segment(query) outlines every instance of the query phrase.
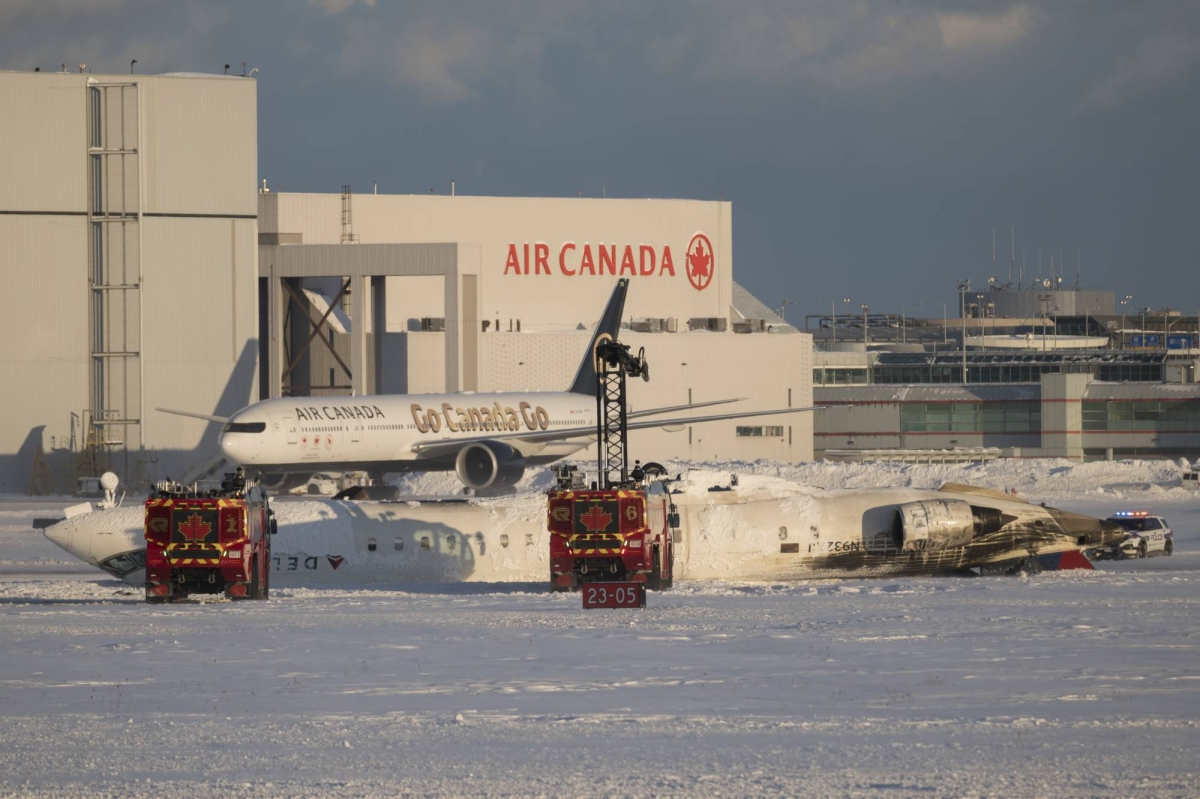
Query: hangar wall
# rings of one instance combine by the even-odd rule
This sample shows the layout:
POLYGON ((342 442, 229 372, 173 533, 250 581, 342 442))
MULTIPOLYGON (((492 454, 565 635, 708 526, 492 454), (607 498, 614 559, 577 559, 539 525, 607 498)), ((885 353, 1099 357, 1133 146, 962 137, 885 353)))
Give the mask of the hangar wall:
MULTIPOLYGON (((628 394, 629 410, 636 410, 743 397, 747 400, 698 412, 766 410, 812 406, 811 339, 806 335, 746 335, 700 332, 673 334, 648 334, 623 330, 620 338, 635 352, 644 347, 652 379, 629 381, 628 394), (729 377, 736 369, 737 379, 729 377)), ((641 460, 680 458, 699 460, 750 460, 765 458, 794 462, 812 459, 813 417, 812 412, 698 424, 679 431, 647 430, 631 432, 631 443, 641 460)), ((483 337, 483 383, 497 391, 563 390, 571 383, 591 335, 580 332, 564 334, 500 334, 483 337)))
MULTIPOLYGON (((260 229, 264 244, 287 241, 292 244, 339 244, 345 236, 360 244, 455 242, 478 244, 482 319, 500 319, 505 330, 509 319, 521 319, 523 331, 575 329, 579 324, 594 325, 608 292, 619 275, 632 277, 625 317, 677 317, 682 325, 692 317, 728 317, 732 294, 732 211, 730 202, 683 200, 495 197, 355 194, 349 197, 351 225, 343 225, 344 196, 337 194, 272 193, 260 194, 260 229), (699 233, 698 247, 714 250, 702 265, 711 275, 695 279, 703 288, 695 288, 688 275, 688 250, 699 233)), ((705 258, 695 247, 690 254, 705 258)))
POLYGON ((242 78, 200 75, 165 76, 0 72, 0 269, 10 304, 0 323, 6 344, 0 359, 5 377, 0 393, 5 411, 0 427, 0 491, 26 491, 35 481, 39 490, 72 492, 76 476, 111 467, 128 480, 176 475, 215 446, 215 425, 153 412, 159 406, 219 414, 231 413, 255 397, 257 235, 256 82, 242 78), (38 475, 33 475, 36 448, 47 454, 38 475), (103 418, 122 417, 105 428, 103 418))
MULTIPOLYGON (((631 281, 624 322, 640 318, 671 319, 677 332, 645 333, 623 330, 622 340, 647 349, 653 380, 630 387, 632 404, 644 408, 748 396, 728 410, 761 410, 812 405, 812 343, 808 334, 734 333, 732 246, 730 203, 703 201, 260 193, 260 265, 265 277, 271 263, 284 259, 298 262, 305 251, 321 254, 321 274, 357 275, 363 250, 398 267, 407 257, 405 247, 430 246, 427 242, 454 242, 461 257, 468 252, 473 260, 455 271, 479 275, 475 326, 465 323, 465 293, 447 304, 449 282, 412 272, 386 278, 386 330, 374 330, 370 314, 362 319, 365 330, 384 337, 379 385, 391 393, 433 393, 464 388, 482 391, 561 390, 570 382, 615 281, 624 273, 631 281), (441 332, 418 332, 422 317, 438 317, 448 331, 462 331, 457 345, 441 332), (689 330, 689 319, 718 319, 724 331, 689 330), (461 386, 448 384, 455 371, 461 372, 461 386)), ((812 457, 812 415, 806 413, 699 425, 681 432, 646 431, 635 436, 637 445, 657 458, 808 460, 812 457)), ((311 386, 337 372, 329 358, 317 352, 311 386)), ((346 306, 374 307, 370 282, 361 284, 367 299, 346 306)))

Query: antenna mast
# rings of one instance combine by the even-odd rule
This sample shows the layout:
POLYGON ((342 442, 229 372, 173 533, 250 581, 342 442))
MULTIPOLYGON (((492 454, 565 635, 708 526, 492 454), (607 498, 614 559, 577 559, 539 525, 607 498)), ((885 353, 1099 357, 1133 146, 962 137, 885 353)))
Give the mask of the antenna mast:
POLYGON ((996 276, 996 230, 994 225, 991 233, 993 238, 992 245, 993 245, 992 250, 993 267, 992 274, 993 280, 996 276))
POLYGON ((1010 266, 1008 276, 1008 282, 1010 289, 1015 265, 1015 225, 1011 229, 1012 238, 1011 247, 1011 253, 1010 266))

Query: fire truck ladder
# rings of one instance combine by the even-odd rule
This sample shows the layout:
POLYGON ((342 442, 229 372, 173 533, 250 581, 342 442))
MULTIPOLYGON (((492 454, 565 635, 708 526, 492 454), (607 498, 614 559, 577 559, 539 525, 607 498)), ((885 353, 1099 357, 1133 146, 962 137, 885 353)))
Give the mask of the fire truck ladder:
POLYGON ((630 482, 628 472, 628 440, 626 390, 626 376, 649 380, 649 369, 642 350, 635 356, 630 355, 628 346, 607 338, 596 345, 598 465, 598 479, 600 488, 617 488, 627 486, 630 482))

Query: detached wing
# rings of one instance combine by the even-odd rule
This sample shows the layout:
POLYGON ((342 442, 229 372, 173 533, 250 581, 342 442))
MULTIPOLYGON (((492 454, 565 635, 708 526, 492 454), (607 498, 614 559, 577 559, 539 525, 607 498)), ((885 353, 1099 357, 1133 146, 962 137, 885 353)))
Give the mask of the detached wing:
MULTIPOLYGON (((441 457, 455 453, 464 446, 474 443, 489 441, 523 441, 540 443, 591 438, 596 438, 596 426, 589 425, 570 428, 531 432, 511 432, 448 438, 437 441, 420 442, 412 445, 412 451, 422 457, 441 457)), ((816 411, 830 406, 809 406, 811 407, 789 408, 646 420, 631 422, 627 425, 629 430, 682 426, 707 422, 816 411)), ((710 402, 715 405, 729 400, 710 402)), ((659 413, 669 409, 658 409, 659 413)), ((653 411, 646 411, 642 414, 649 414, 653 411)))

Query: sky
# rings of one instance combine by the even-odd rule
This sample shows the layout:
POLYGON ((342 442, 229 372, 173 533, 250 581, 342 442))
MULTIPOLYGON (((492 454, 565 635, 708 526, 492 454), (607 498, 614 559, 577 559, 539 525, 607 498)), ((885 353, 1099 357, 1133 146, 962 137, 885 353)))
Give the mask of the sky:
POLYGON ((772 308, 786 300, 789 320, 837 307, 936 316, 957 303, 956 281, 968 278, 977 289, 993 274, 992 239, 995 228, 997 276, 1007 282, 1013 228, 1027 279, 1067 263, 1066 286, 1080 285, 1133 295, 1129 307, 1200 309, 1200 259, 1193 231, 1200 220, 1200 3, 1179 1, 939 2, 935 0, 785 2, 517 0, 218 2, 163 3, 150 0, 0 0, 0 68, 53 70, 85 62, 94 72, 161 72, 259 69, 259 174, 286 191, 339 192, 342 184, 389 193, 448 192, 452 179, 462 195, 727 199, 733 203, 734 277, 772 308))

